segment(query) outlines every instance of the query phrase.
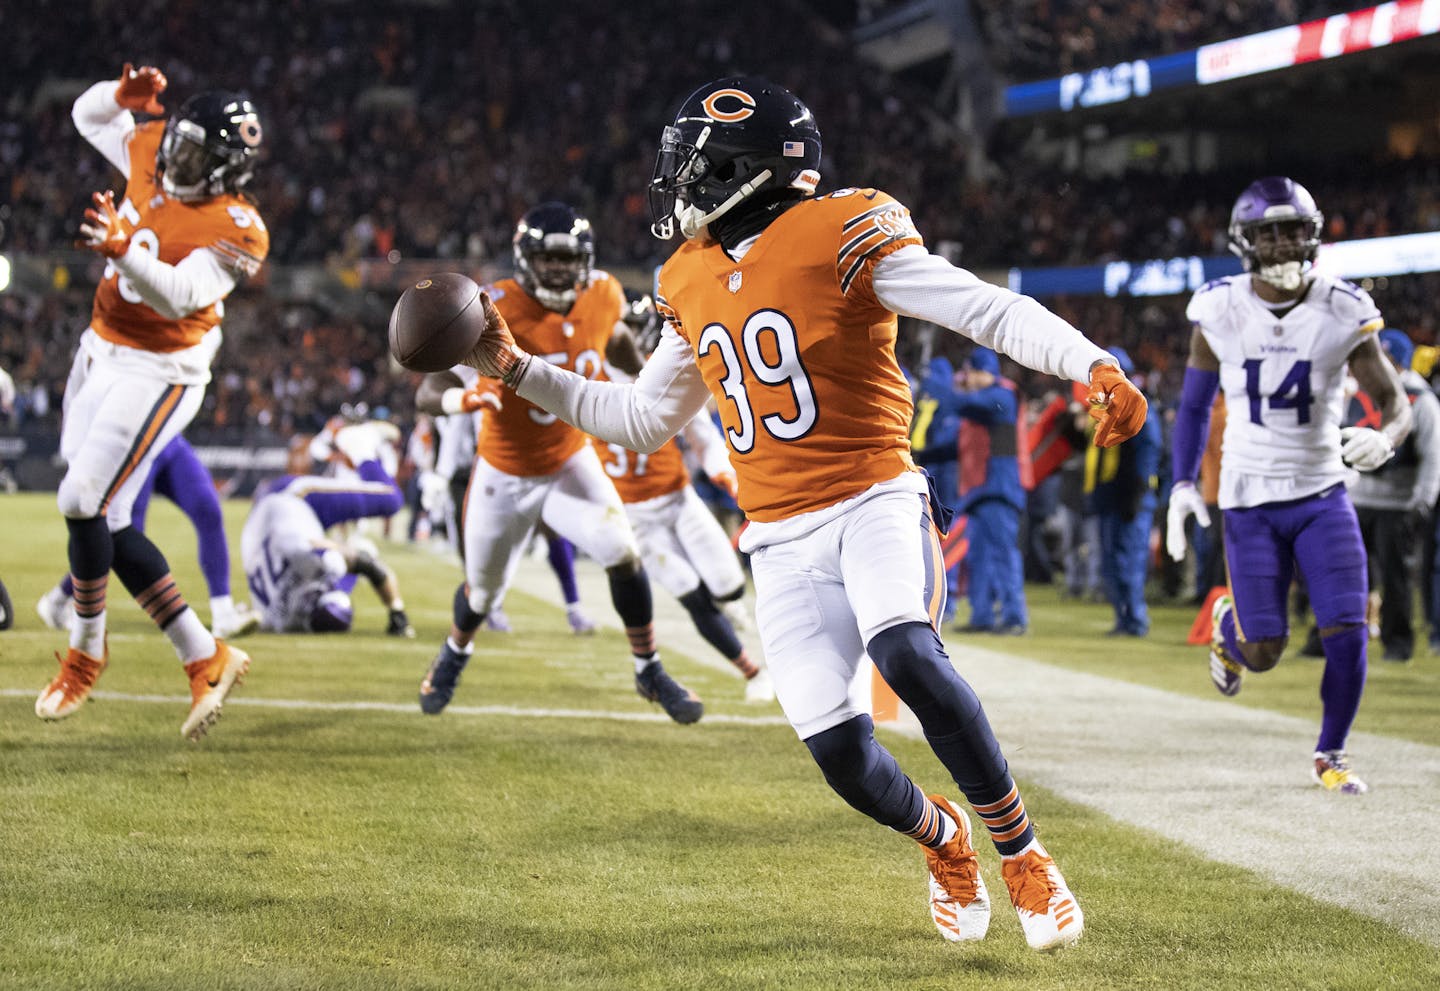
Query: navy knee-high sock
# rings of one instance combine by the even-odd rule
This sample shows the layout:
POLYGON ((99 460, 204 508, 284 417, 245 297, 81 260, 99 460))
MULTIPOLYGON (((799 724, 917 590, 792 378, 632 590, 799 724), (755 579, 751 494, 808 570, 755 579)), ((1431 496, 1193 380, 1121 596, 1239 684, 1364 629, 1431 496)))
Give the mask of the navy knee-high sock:
POLYGON ((1016 853, 1033 839, 1033 831, 1005 759, 977 695, 953 667, 934 629, 928 623, 914 622, 891 627, 872 638, 866 649, 886 681, 918 718, 930 746, 985 823, 1001 854, 1016 853))

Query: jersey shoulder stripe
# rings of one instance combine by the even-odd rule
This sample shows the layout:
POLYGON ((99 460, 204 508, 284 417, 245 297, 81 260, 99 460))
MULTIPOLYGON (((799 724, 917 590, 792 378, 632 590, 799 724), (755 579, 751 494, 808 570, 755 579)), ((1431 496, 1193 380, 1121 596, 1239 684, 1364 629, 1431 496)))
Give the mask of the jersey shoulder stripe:
MULTIPOLYGON (((886 254, 908 244, 924 244, 907 208, 887 194, 876 190, 858 192, 869 204, 847 218, 840 225, 841 238, 836 257, 836 270, 842 294, 848 294, 858 276, 886 254)), ((830 196, 843 201, 849 194, 835 193, 830 196)))

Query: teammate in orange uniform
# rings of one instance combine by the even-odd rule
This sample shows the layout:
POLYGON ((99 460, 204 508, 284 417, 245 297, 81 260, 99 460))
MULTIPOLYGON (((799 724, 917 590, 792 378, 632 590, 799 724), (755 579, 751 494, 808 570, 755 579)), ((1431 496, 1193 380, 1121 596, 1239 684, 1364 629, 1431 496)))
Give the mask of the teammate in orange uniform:
POLYGON ((752 555, 759 631, 779 702, 833 789, 853 807, 922 844, 928 865, 931 917, 947 940, 982 939, 991 916, 965 813, 941 796, 926 797, 874 737, 871 718, 849 690, 860 659, 866 653, 920 722, 931 746, 983 821, 1002 857, 1002 874, 1030 946, 1046 950, 1078 940, 1084 925, 1078 903, 1035 833, 978 698, 952 665, 935 630, 946 596, 934 501, 909 454, 910 393, 896 360, 897 311, 948 327, 1037 370, 1087 383, 1098 445, 1111 446, 1134 434, 1145 420, 1146 402, 1107 353, 1032 300, 983 282, 926 250, 906 208, 878 189, 847 189, 816 196, 821 135, 807 107, 786 90, 760 77, 729 77, 703 86, 683 102, 673 125, 665 128, 650 191, 655 234, 666 238, 677 225, 686 238, 659 273, 657 302, 668 323, 658 347, 633 384, 594 383, 525 353, 495 319, 466 361, 588 433, 639 451, 653 451, 715 397, 739 482, 739 503, 750 519, 741 548, 752 555))
MULTIPOLYGON (((585 434, 524 400, 512 399, 502 405, 491 400, 465 500, 463 531, 466 581, 455 594, 452 630, 422 682, 419 698, 422 711, 433 715, 445 709, 471 653, 474 633, 504 595, 525 544, 541 521, 607 569, 613 604, 629 636, 638 694, 659 704, 676 723, 694 723, 704 712, 700 699, 665 672, 656 653, 651 592, 636 542, 615 490, 585 434)), ((604 353, 618 329, 626 302, 620 285, 605 272, 593 269, 593 236, 588 220, 563 203, 544 203, 529 211, 519 222, 514 240, 515 277, 493 285, 485 305, 498 308, 532 352, 587 379, 601 373, 604 353)), ((462 366, 426 377, 416 397, 418 409, 438 416, 483 409, 499 385, 480 379, 472 368, 462 366)))
POLYGON ((221 337, 222 301, 241 280, 257 272, 269 249, 268 233, 255 207, 243 194, 261 144, 261 124, 253 104, 238 94, 214 91, 192 96, 170 120, 137 124, 132 112, 159 114, 166 77, 154 67, 133 69, 127 62, 118 81, 96 83, 77 99, 71 115, 79 132, 128 178, 125 198, 117 205, 112 192, 96 193, 81 230, 81 245, 107 258, 88 329, 82 335, 66 389, 60 452, 68 464, 57 498, 69 530, 68 557, 76 592, 69 647, 57 675, 36 699, 36 714, 47 719, 65 718, 79 708, 108 662, 105 609, 107 578, 111 570, 169 638, 189 677, 193 702, 181 734, 197 741, 217 718, 225 698, 250 665, 248 655, 213 637, 180 595, 161 550, 131 524, 131 507, 159 452, 184 429, 199 407, 221 337))
MULTIPOLYGON (((767 672, 751 658, 736 632, 729 613, 742 605, 746 578, 725 530, 694 489, 679 442, 673 438, 650 454, 636 453, 616 444, 595 440, 596 449, 619 494, 636 535, 644 565, 657 582, 686 608, 697 631, 746 678, 746 701, 771 701, 775 695, 767 672)), ((614 348, 605 367, 611 381, 631 382, 644 363, 639 354, 651 350, 658 339, 661 322, 649 295, 630 303, 626 322, 636 329, 638 349, 614 348)), ((683 430, 688 446, 709 478, 733 497, 737 483, 724 443, 706 410, 701 410, 683 430)))

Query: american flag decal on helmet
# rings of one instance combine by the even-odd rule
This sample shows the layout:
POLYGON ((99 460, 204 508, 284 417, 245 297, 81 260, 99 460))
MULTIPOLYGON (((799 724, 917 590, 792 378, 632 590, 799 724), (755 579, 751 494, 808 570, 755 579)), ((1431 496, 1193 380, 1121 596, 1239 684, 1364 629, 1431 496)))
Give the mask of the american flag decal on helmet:
POLYGON ((805 152, 804 143, 800 141, 784 141, 782 147, 782 157, 804 157, 805 152))

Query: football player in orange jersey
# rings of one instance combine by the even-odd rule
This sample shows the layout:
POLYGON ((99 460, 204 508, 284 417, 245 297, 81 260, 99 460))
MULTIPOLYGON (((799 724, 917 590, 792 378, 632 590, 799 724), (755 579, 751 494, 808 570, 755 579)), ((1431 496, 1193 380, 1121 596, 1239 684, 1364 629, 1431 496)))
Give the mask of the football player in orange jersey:
MULTIPOLYGON (((614 607, 625 627, 634 659, 636 690, 680 723, 694 723, 703 715, 702 701, 663 670, 656 652, 651 591, 634 535, 615 490, 586 434, 524 400, 486 403, 486 394, 498 390, 497 382, 481 380, 472 368, 461 366, 425 377, 417 396, 417 409, 439 416, 487 408, 463 511, 465 583, 456 591, 451 631, 422 682, 419 699, 422 711, 437 715, 449 703, 470 656, 475 632, 504 596, 524 546, 542 522, 606 568, 614 607)), ((614 338, 627 332, 620 321, 626 304, 621 286, 609 274, 593 268, 593 236, 588 220, 566 204, 551 202, 533 208, 520 220, 514 238, 515 276, 491 286, 488 298, 534 353, 587 379, 601 373, 604 354, 614 338)))
POLYGON ((967 815, 941 796, 926 797, 874 737, 872 721, 851 685, 866 653, 918 719, 931 746, 984 823, 1002 857, 1002 874, 1030 947, 1047 950, 1078 940, 1084 925, 1078 903, 1035 833, 978 697, 955 670, 936 632, 945 594, 937 505, 910 456, 911 396, 894 354, 899 312, 945 326, 1037 370, 1087 383, 1098 445, 1110 446, 1136 433, 1145 419, 1146 401, 1103 350, 1033 300, 988 284, 926 250, 905 206, 879 190, 847 188, 816 196, 821 136, 809 109, 787 90, 759 77, 728 77, 703 86, 685 100, 663 136, 650 191, 656 236, 668 237, 677 226, 686 238, 659 273, 657 303, 668 324, 654 353, 633 384, 594 382, 529 355, 494 318, 467 361, 523 398, 600 438, 641 452, 654 451, 714 397, 721 415, 748 524, 744 538, 757 590, 757 624, 779 702, 833 789, 854 808, 922 844, 928 865, 931 915, 943 936, 954 941, 980 940, 989 928, 989 899, 977 865, 967 815))
POLYGON ((136 124, 134 113, 160 114, 166 78, 156 67, 132 68, 127 62, 118 81, 97 82, 77 99, 71 114, 78 131, 127 178, 125 198, 117 204, 113 192, 97 193, 81 227, 81 245, 107 258, 89 325, 81 337, 65 393, 61 451, 68 465, 56 499, 69 529, 68 557, 75 588, 75 615, 58 674, 36 699, 37 716, 59 720, 77 711, 108 662, 105 609, 107 578, 111 570, 169 638, 190 680, 193 704, 182 726, 183 737, 197 741, 217 718, 225 698, 249 667, 249 656, 214 637, 180 595, 161 550, 131 524, 131 508, 159 452, 184 429, 199 407, 221 337, 222 301, 241 280, 256 273, 268 252, 269 236, 257 210, 241 191, 250 179, 261 144, 261 122, 252 103, 238 94, 216 91, 193 95, 172 118, 136 124))
MULTIPOLYGON (((746 678, 745 700, 766 703, 775 697, 768 673, 752 659, 737 634, 731 616, 744 611, 745 575, 725 529, 694 489, 679 441, 674 437, 654 452, 645 455, 599 439, 593 441, 606 471, 612 479, 636 534, 644 565, 655 581, 685 607, 697 631, 746 678)), ((642 355, 651 351, 658 340, 662 322, 649 295, 630 300, 625 320, 633 329, 637 347, 616 347, 607 354, 606 372, 611 381, 631 382, 643 366, 642 355)), ((688 449, 714 484, 733 495, 736 491, 735 475, 724 444, 706 409, 697 414, 683 430, 688 449)))

